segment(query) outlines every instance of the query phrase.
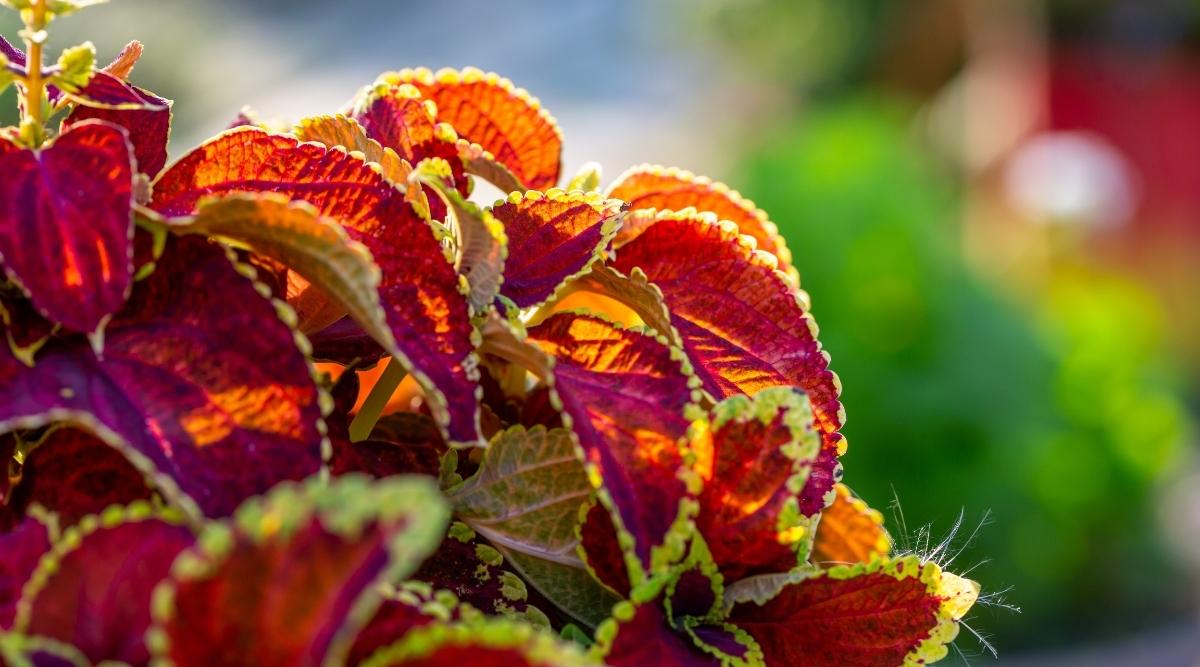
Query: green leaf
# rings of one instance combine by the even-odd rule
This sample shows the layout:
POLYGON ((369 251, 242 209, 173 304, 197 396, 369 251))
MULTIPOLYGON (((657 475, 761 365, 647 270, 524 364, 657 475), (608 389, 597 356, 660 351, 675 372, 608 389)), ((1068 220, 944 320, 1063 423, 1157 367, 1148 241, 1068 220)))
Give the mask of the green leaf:
POLYGON ((562 609, 581 621, 593 626, 604 619, 618 600, 593 578, 576 552, 579 541, 577 530, 581 508, 590 497, 591 487, 576 452, 576 445, 570 431, 561 428, 549 429, 539 425, 529 429, 518 425, 496 435, 485 452, 477 474, 447 491, 457 517, 489 541, 544 595, 562 609))
POLYGON ((596 162, 588 162, 582 166, 578 172, 569 182, 565 190, 569 192, 579 190, 586 192, 598 191, 600 186, 602 175, 601 165, 596 162))
POLYGON ((96 57, 94 45, 90 42, 85 43, 64 50, 57 62, 57 71, 51 79, 52 83, 67 92, 77 92, 86 86, 93 75, 96 57))
POLYGON ((596 580, 587 569, 536 557, 509 549, 499 548, 510 564, 545 597, 562 610, 590 628, 595 628, 611 615, 613 607, 622 600, 596 580))
POLYGON ((15 80, 15 75, 9 68, 10 61, 4 54, 0 54, 0 94, 15 80))
MULTIPOLYGON (((379 300, 380 271, 363 245, 348 238, 341 226, 320 216, 312 206, 274 193, 231 195, 202 201, 195 217, 167 219, 167 224, 175 233, 208 235, 232 244, 247 247, 258 253, 280 261, 319 289, 377 340, 391 342, 392 336, 379 300)), ((305 323, 301 330, 320 329, 319 323, 305 323)))
MULTIPOLYGON (((48 12, 55 16, 65 16, 80 10, 93 6, 107 3, 108 0, 45 0, 48 12)), ((29 4, 26 0, 25 4, 29 4)))

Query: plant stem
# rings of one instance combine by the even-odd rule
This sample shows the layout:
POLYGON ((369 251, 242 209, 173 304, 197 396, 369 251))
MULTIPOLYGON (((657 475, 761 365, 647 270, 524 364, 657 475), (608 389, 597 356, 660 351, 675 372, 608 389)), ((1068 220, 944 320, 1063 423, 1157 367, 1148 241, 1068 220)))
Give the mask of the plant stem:
POLYGON ((399 385, 408 374, 402 365, 394 359, 388 359, 386 367, 352 421, 349 430, 350 441, 357 442, 367 439, 399 385))
POLYGON ((24 79, 24 101, 23 106, 25 117, 22 124, 24 128, 28 128, 26 136, 37 146, 41 144, 44 138, 44 121, 43 114, 45 94, 45 81, 42 75, 43 49, 45 40, 46 14, 46 0, 33 0, 27 16, 26 27, 22 34, 26 47, 27 54, 26 73, 24 79))

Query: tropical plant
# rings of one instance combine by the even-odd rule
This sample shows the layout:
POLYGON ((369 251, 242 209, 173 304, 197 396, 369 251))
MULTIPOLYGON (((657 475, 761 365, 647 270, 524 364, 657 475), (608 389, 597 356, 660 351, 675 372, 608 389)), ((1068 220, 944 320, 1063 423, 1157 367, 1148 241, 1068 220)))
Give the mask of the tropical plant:
POLYGON ((19 86, 23 121, 0 139, 0 249, 5 275, 0 375, 0 443, 7 474, 0 477, 0 657, 8 664, 241 664, 766 665, 923 664, 942 658, 979 589, 919 555, 893 553, 879 516, 840 485, 844 410, 788 250, 765 215, 728 188, 674 169, 634 167, 601 195, 598 170, 585 170, 559 189, 561 133, 536 100, 504 79, 475 71, 393 71, 361 91, 341 114, 309 119, 280 132, 241 115, 230 128, 165 168, 171 103, 127 82, 142 49, 133 43, 110 66, 96 70, 90 43, 67 50, 54 66, 43 64, 48 22, 90 0, 0 0, 23 16, 25 52, 3 43, 3 83, 19 86), (407 410, 380 415, 406 374, 421 390, 407 410), (486 208, 470 200, 477 177, 513 194, 486 208), (357 411, 359 369, 381 363, 387 368, 357 411))

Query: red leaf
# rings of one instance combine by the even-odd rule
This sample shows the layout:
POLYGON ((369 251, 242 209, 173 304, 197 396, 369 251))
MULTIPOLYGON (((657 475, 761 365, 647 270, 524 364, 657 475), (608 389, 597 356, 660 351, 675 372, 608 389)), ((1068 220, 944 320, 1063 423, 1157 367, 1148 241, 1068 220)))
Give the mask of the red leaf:
POLYGON ((65 94, 80 106, 114 110, 151 110, 156 111, 169 110, 170 102, 156 96, 150 95, 108 72, 96 71, 86 86, 77 92, 65 94))
POLYGON ((169 216, 192 215, 203 196, 222 193, 274 191, 312 203, 320 213, 339 222, 353 239, 365 244, 382 272, 379 294, 395 341, 386 341, 421 383, 435 415, 448 428, 448 440, 458 443, 478 444, 478 402, 474 380, 472 330, 466 300, 459 290, 459 279, 426 221, 419 217, 403 194, 367 163, 345 152, 248 127, 231 130, 204 144, 164 172, 156 184, 153 208, 169 216))
POLYGON ((379 81, 393 85, 409 83, 437 105, 437 120, 451 125, 463 139, 480 145, 510 170, 529 189, 543 190, 555 186, 560 175, 562 138, 554 119, 523 89, 515 88, 509 80, 471 68, 460 71, 444 69, 434 74, 425 69, 409 70, 386 74, 379 81))
POLYGON ((822 512, 815 536, 810 561, 826 568, 841 564, 865 563, 887 555, 890 550, 890 539, 883 526, 883 517, 878 511, 870 508, 844 485, 837 484, 835 501, 822 512))
MULTIPOLYGON (((453 136, 447 136, 437 129, 434 111, 416 88, 404 85, 396 86, 381 85, 368 92, 357 106, 353 117, 363 126, 369 136, 389 148, 413 165, 430 158, 445 159, 451 168, 451 182, 462 196, 468 195, 468 180, 453 136)), ((437 209, 431 212, 434 219, 445 219, 445 204, 432 190, 426 188, 429 203, 437 209)))
POLYGON ((155 476, 155 486, 171 500, 213 516, 227 515, 245 498, 262 492, 281 481, 315 474, 321 465, 320 407, 310 365, 298 348, 292 330, 280 319, 274 304, 257 292, 254 284, 239 273, 221 248, 197 237, 171 240, 153 275, 137 284, 133 298, 106 328, 104 356, 98 358, 83 335, 56 338, 41 351, 36 366, 30 369, 0 348, 0 430, 34 427, 66 419, 80 424, 123 452, 142 472, 155 476))
POLYGON ((18 618, 15 631, 60 640, 78 648, 94 663, 108 660, 137 665, 150 661, 144 638, 150 625, 152 595, 156 587, 168 574, 177 555, 195 542, 191 531, 175 522, 157 518, 140 518, 137 513, 105 513, 103 524, 69 532, 39 568, 39 579, 25 591, 26 602, 18 618))
POLYGON ((597 579, 623 598, 628 597, 632 589, 628 571, 611 516, 605 508, 598 503, 594 503, 588 510, 580 529, 581 539, 580 547, 587 567, 597 579))
POLYGON ((817 327, 808 312, 808 297, 778 271, 772 256, 756 251, 731 225, 717 224, 710 215, 662 213, 638 238, 619 248, 613 267, 630 276, 636 268, 661 290, 673 326, 706 391, 717 400, 740 394, 752 395, 771 386, 799 386, 808 394, 826 448, 838 453, 845 447, 839 431, 845 419, 839 398, 840 384, 816 338, 817 327))
POLYGON ((508 258, 504 266, 504 281, 500 292, 522 308, 534 307, 550 299, 561 286, 602 258, 619 226, 622 204, 615 200, 604 200, 598 194, 565 193, 556 189, 543 193, 535 191, 513 194, 492 208, 492 214, 503 223, 508 240, 508 258))
POLYGON ((10 629, 16 616, 16 606, 24 586, 41 558, 51 548, 51 532, 49 527, 38 518, 28 517, 11 532, 0 534, 0 554, 4 554, 0 561, 0 631, 10 629))
POLYGON ((961 617, 975 600, 978 589, 973 583, 941 572, 936 564, 919 562, 915 555, 891 561, 876 561, 868 566, 840 567, 787 586, 765 603, 741 602, 734 606, 728 619, 754 637, 762 648, 768 666, 801 664, 815 667, 852 665, 887 667, 904 664, 929 664, 946 655, 946 644, 955 637, 961 617))
POLYGON ((194 550, 181 555, 155 609, 153 656, 182 667, 219 665, 269 667, 312 667, 325 664, 342 664, 355 636, 373 615, 381 601, 376 587, 405 577, 429 553, 444 530, 449 513, 434 485, 416 477, 373 482, 362 476, 343 477, 330 484, 314 480, 304 485, 280 485, 268 497, 243 505, 232 527, 215 529, 194 550))
POLYGON ((800 566, 800 547, 812 540, 811 523, 801 511, 800 493, 820 444, 820 437, 812 428, 812 412, 803 393, 778 387, 760 392, 752 400, 740 395, 725 400, 714 409, 712 419, 692 441, 698 472, 704 482, 696 524, 726 580, 735 581, 754 574, 786 572, 800 566))
MULTIPOLYGON (((777 228, 762 210, 723 184, 682 170, 651 165, 641 165, 632 168, 621 175, 609 189, 608 195, 629 202, 631 210, 663 209, 678 211, 689 207, 713 213, 721 220, 728 220, 738 225, 740 233, 751 236, 756 240, 758 248, 774 255, 779 261, 781 268, 791 271, 791 254, 777 228)), ((617 245, 632 239, 640 230, 634 227, 629 235, 623 234, 617 245)))
POLYGON ((6 328, 7 343, 11 352, 27 364, 32 364, 36 353, 60 327, 39 314, 29 299, 14 293, 0 293, 0 320, 6 328))
POLYGON ((376 667, 400 666, 413 667, 591 667, 596 663, 588 661, 574 645, 560 641, 548 633, 537 630, 529 625, 505 619, 488 618, 453 624, 430 624, 412 630, 395 643, 377 652, 369 662, 376 667))
POLYGON ((0 206, 0 254, 6 273, 26 289, 36 307, 50 318, 80 332, 92 332, 125 302, 132 282, 133 168, 128 139, 122 129, 103 121, 77 123, 40 151, 26 150, 0 137, 0 206))
POLYGON ((134 109, 117 109, 76 106, 63 122, 64 131, 71 126, 88 119, 96 119, 110 122, 126 129, 133 149, 138 171, 152 178, 161 171, 167 161, 167 148, 170 132, 172 115, 169 101, 159 97, 148 91, 125 84, 134 98, 142 101, 150 108, 134 109))
POLYGON ((119 451, 86 432, 71 428, 56 428, 35 445, 25 459, 19 484, 14 489, 10 505, 24 509, 34 502, 57 514, 63 525, 75 524, 84 516, 99 513, 110 505, 123 505, 152 497, 152 491, 147 487, 145 477, 119 451))
POLYGON ((654 601, 635 606, 630 603, 622 603, 614 613, 614 619, 598 630, 598 643, 606 664, 612 667, 642 667, 652 665, 659 667, 716 667, 722 664, 715 656, 705 653, 686 635, 676 631, 668 622, 659 602, 654 601))
POLYGON ((375 614, 355 639, 346 661, 346 665, 359 665, 377 651, 391 645, 414 629, 439 621, 461 621, 461 607, 448 591, 433 592, 418 584, 410 584, 386 597, 375 614))
POLYGON ((632 553, 651 574, 682 555, 683 544, 680 534, 693 507, 694 477, 685 465, 682 444, 689 426, 687 415, 693 400, 686 363, 675 350, 653 337, 635 330, 623 329, 598 317, 573 313, 559 313, 529 329, 529 338, 555 359, 552 383, 582 448, 586 464, 601 483, 601 497, 615 513, 619 531, 624 530, 633 541, 632 553))

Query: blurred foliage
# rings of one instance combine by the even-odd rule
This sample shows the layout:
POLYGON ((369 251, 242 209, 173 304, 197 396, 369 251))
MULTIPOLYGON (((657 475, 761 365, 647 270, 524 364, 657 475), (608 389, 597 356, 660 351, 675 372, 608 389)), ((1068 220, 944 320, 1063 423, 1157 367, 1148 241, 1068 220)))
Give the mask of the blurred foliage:
POLYGON ((1164 317, 1153 298, 1134 283, 1081 266, 1055 268, 1040 293, 1023 297, 983 283, 963 262, 958 235, 959 201, 952 179, 937 170, 911 138, 906 112, 874 99, 860 99, 820 109, 795 127, 776 132, 743 165, 738 183, 778 224, 788 238, 834 366, 844 381, 850 448, 844 462, 859 493, 882 510, 894 496, 908 521, 907 536, 894 520, 889 524, 900 544, 911 543, 919 526, 932 521, 936 538, 952 526, 961 506, 968 514, 963 534, 969 534, 986 510, 993 517, 953 565, 957 572, 987 560, 971 573, 988 591, 1013 587, 1006 600, 1024 610, 1019 614, 981 609, 972 625, 994 636, 1003 650, 1095 637, 1157 622, 1183 601, 1157 537, 1153 506, 1156 482, 1182 458, 1185 417, 1159 356, 1164 317))

